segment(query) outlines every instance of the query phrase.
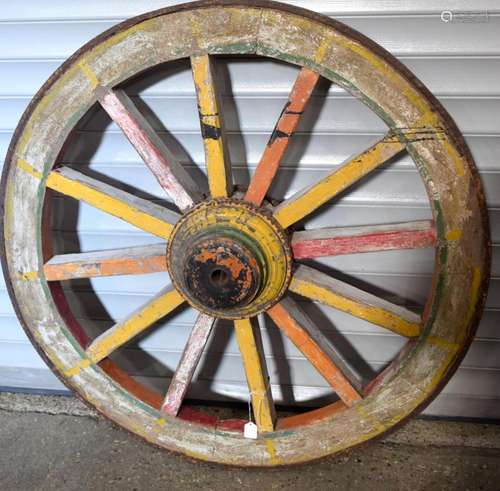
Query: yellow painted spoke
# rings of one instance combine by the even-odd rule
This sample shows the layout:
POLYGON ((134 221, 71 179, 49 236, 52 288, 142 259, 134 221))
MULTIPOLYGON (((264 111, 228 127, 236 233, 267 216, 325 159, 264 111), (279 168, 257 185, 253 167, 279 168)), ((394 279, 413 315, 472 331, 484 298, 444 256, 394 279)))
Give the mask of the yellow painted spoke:
POLYGON ((367 174, 403 150, 404 146, 394 134, 388 133, 384 138, 363 152, 352 158, 318 182, 301 190, 275 208, 274 215, 281 225, 285 228, 302 219, 367 174))
POLYGON ((44 266, 44 273, 47 281, 58 281, 72 279, 105 276, 146 274, 155 272, 166 271, 166 243, 161 243, 135 247, 112 249, 80 253, 56 255, 49 260, 44 266))
POLYGON ((221 110, 221 106, 216 89, 212 58, 207 55, 193 56, 191 62, 193 77, 197 95, 201 130, 204 143, 206 163, 210 193, 213 198, 228 197, 232 190, 232 180, 230 164, 225 139, 221 110))
POLYGON ((182 297, 171 285, 161 291, 152 299, 134 312, 124 320, 118 323, 95 339, 87 349, 86 354, 89 359, 95 363, 100 361, 163 317, 171 312, 185 301, 182 297))
POLYGON ((248 385, 251 395, 254 417, 259 431, 266 432, 273 431, 276 418, 274 404, 272 397, 262 344, 260 330, 250 319, 242 319, 234 321, 236 335, 244 366, 248 385))
POLYGON ((83 201, 94 207, 121 219, 145 231, 162 238, 168 239, 175 223, 179 220, 179 215, 163 207, 97 180, 67 167, 62 167, 50 173, 47 179, 47 187, 67 196, 83 201))
POLYGON ((290 286, 291 291, 308 298, 330 306, 372 323, 390 330, 405 337, 414 337, 419 336, 421 329, 421 320, 420 316, 406 309, 333 278, 319 271, 301 264, 294 273, 290 286))

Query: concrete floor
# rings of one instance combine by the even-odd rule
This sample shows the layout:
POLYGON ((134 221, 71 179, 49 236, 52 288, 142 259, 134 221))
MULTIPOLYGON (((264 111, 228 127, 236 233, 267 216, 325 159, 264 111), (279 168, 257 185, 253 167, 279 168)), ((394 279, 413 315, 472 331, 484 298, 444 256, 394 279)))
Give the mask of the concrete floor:
POLYGON ((500 490, 500 426, 480 424, 415 420, 384 440, 369 444, 339 456, 303 466, 272 470, 238 469, 197 462, 157 449, 124 432, 101 419, 73 398, 40 396, 0 393, 0 490, 62 489, 123 490, 190 490, 195 489, 216 490, 246 489, 349 490, 500 490))

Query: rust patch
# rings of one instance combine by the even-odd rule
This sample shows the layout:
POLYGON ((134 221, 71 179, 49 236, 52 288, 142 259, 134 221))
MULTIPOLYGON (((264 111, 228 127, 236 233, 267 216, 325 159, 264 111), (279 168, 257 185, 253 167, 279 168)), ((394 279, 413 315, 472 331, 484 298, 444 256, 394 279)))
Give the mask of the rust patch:
POLYGON ((237 240, 220 236, 204 238, 187 251, 184 267, 185 284, 193 296, 210 308, 228 308, 249 303, 256 295, 260 289, 261 277, 260 265, 250 250, 237 240))

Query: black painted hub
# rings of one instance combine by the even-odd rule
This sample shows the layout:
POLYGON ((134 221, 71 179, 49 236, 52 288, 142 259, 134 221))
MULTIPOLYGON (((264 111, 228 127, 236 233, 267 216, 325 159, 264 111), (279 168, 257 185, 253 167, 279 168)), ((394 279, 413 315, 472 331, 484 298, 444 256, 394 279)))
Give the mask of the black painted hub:
POLYGON ((183 275, 185 279, 187 289, 192 296, 208 308, 219 309, 229 308, 246 305, 254 299, 259 290, 261 282, 261 270, 258 261, 250 249, 237 239, 223 236, 203 237, 190 248, 185 257, 183 275))

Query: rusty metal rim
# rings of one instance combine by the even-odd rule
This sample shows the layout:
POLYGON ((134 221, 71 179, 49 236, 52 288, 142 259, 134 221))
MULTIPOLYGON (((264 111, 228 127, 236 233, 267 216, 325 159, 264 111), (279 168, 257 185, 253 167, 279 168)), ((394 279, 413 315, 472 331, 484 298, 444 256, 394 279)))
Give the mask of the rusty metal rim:
MULTIPOLYGON (((33 99, 23 115, 15 133, 7 154, 6 162, 10 162, 15 144, 34 108, 47 90, 72 62, 77 57, 88 49, 114 34, 128 27, 144 20, 176 11, 215 6, 231 6, 260 7, 286 11, 300 15, 331 26, 352 38, 358 40, 387 61, 389 65, 413 84, 418 87, 420 93, 424 95, 447 126, 447 130, 462 153, 476 182, 480 183, 477 171, 473 165, 469 150, 454 123, 440 104, 418 80, 399 62, 383 49, 362 35, 335 21, 303 9, 264 1, 239 2, 223 1, 218 0, 197 2, 159 10, 133 18, 114 27, 102 34, 80 49, 59 68, 44 85, 33 99)), ((432 394, 420 405, 418 409, 425 407, 446 383, 464 356, 468 343, 465 343, 455 359, 454 364, 442 378, 432 394)), ((45 354, 32 338, 31 333, 27 327, 15 298, 11 281, 7 274, 6 279, 7 288, 16 312, 25 330, 42 357, 49 365, 53 365, 45 354)), ((484 275, 479 289, 481 300, 477 303, 471 323, 473 327, 468 331, 471 339, 477 326, 486 295, 488 276, 484 275)), ((477 197, 481 203, 480 210, 482 217, 482 229, 488 234, 488 222, 484 198, 482 194, 477 197)), ((8 169, 6 165, 3 172, 1 187, 5 191, 8 169)), ((5 244, 2 239, 2 264, 6 272, 5 244)), ((485 271, 489 271, 490 254, 487 254, 484 261, 485 271)), ((2 202, 2 216, 0 227, 3 237, 4 231, 4 211, 2 202)), ((67 384, 66 380, 60 377, 63 383, 67 384)), ((411 417, 411 412, 404 419, 411 417)), ((475 189, 481 189, 478 184, 475 189)))

